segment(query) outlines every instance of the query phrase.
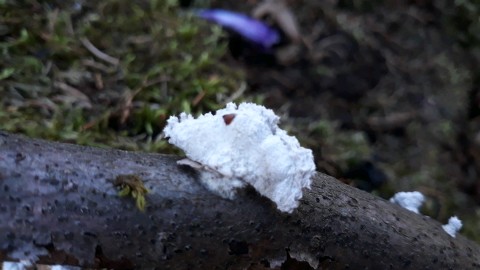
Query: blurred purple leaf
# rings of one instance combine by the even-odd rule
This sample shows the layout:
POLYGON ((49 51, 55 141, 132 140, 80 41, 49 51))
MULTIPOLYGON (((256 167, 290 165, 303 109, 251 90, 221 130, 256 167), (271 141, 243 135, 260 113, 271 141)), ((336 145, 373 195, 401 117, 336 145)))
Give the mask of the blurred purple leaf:
POLYGON ((280 36, 278 31, 261 21, 240 13, 219 9, 206 9, 195 12, 198 16, 209 21, 211 21, 237 33, 251 42, 259 45, 264 49, 269 49, 280 41, 280 36))

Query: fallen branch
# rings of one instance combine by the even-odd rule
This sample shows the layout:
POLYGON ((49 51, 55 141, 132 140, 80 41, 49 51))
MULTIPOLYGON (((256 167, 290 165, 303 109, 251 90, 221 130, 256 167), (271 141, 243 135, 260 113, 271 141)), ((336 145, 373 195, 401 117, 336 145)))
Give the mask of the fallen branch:
POLYGON ((0 260, 26 258, 37 259, 39 263, 76 265, 92 267, 121 268, 136 268, 157 267, 163 269, 241 269, 250 267, 260 269, 279 267, 282 263, 295 264, 317 268, 344 268, 395 269, 399 268, 420 269, 468 269, 480 267, 480 247, 460 235, 453 238, 443 231, 440 223, 427 217, 415 214, 377 197, 343 184, 328 176, 319 173, 314 177, 312 189, 306 191, 300 207, 290 215, 280 213, 271 202, 250 189, 243 190, 235 200, 225 200, 209 192, 198 183, 194 171, 176 165, 177 157, 80 146, 37 140, 0 132, 0 260), (113 183, 118 175, 137 175, 150 191, 146 196, 147 205, 144 213, 139 210, 132 199, 120 197, 113 183))

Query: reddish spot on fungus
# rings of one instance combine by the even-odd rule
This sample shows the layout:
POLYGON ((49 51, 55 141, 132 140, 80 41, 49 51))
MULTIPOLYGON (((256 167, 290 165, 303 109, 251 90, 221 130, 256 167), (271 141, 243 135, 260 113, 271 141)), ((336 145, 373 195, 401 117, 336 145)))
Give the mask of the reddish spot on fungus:
POLYGON ((235 114, 226 114, 222 116, 225 123, 227 125, 231 124, 231 123, 235 117, 237 115, 235 114))

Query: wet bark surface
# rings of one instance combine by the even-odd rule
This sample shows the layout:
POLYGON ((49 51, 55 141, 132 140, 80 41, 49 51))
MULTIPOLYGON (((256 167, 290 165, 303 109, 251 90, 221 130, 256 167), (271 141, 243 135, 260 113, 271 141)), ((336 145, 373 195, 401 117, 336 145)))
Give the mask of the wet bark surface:
POLYGON ((112 268, 207 269, 260 269, 298 267, 305 269, 364 267, 372 269, 470 269, 480 267, 480 247, 459 234, 455 239, 445 233, 438 222, 425 216, 412 213, 373 195, 343 184, 331 177, 319 173, 314 177, 312 188, 305 191, 301 204, 291 215, 277 211, 275 205, 251 189, 241 190, 235 200, 225 200, 209 192, 200 185, 195 172, 175 163, 181 157, 95 148, 37 140, 0 132, 0 238, 0 260, 22 258, 38 259, 38 262, 112 268), (144 213, 137 208, 133 199, 119 196, 113 183, 119 175, 137 175, 150 191, 146 196, 147 206, 144 213))

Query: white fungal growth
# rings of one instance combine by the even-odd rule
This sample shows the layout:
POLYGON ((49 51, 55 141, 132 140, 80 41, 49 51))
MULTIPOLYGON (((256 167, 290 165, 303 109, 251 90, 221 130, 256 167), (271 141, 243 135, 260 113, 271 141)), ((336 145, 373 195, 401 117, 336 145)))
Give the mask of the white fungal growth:
POLYGON ((278 127, 279 117, 275 115, 273 111, 262 106, 250 103, 243 103, 238 106, 230 102, 225 108, 218 110, 215 114, 209 113, 202 115, 195 119, 193 116, 183 113, 179 117, 171 116, 168 120, 164 131, 170 142, 183 150, 188 158, 178 163, 191 166, 201 171, 201 181, 207 188, 223 197, 232 199, 235 194, 235 190, 248 184, 252 186, 260 193, 276 203, 278 209, 285 212, 292 212, 298 205, 298 201, 302 196, 302 188, 309 188, 315 168, 312 151, 301 147, 297 139, 278 127))
POLYGON ((416 191, 412 192, 399 192, 395 194, 391 199, 390 197, 390 202, 395 203, 406 209, 418 214, 419 213, 419 209, 423 203, 425 199, 424 195, 420 192, 416 191))
POLYGON ((450 236, 455 237, 457 232, 462 228, 462 221, 455 216, 451 216, 453 217, 450 217, 448 223, 444 225, 442 225, 442 227, 450 236))
POLYGON ((7 270, 25 270, 31 268, 32 268, 33 265, 30 261, 26 260, 21 260, 18 262, 14 262, 4 261, 2 264, 2 268, 0 269, 7 270))

